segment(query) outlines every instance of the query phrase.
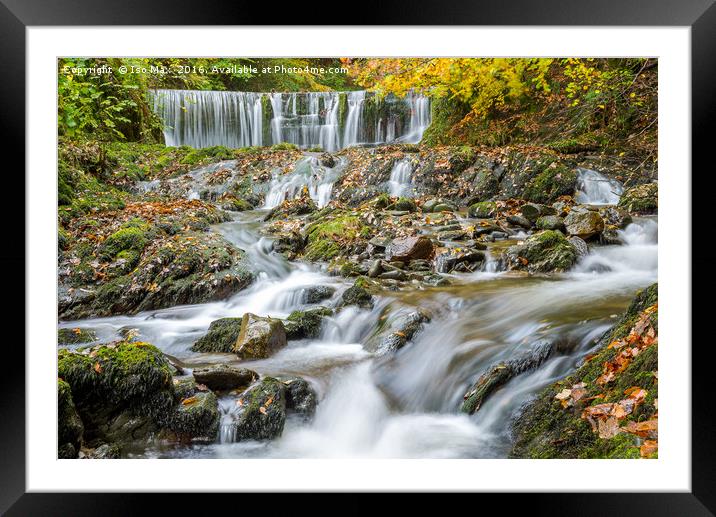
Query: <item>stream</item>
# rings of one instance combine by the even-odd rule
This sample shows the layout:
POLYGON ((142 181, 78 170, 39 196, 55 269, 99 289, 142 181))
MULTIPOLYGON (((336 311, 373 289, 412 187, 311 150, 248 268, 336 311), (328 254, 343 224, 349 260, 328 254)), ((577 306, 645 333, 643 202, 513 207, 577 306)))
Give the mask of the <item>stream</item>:
MULTIPOLYGON (((481 272, 452 274, 450 286, 403 291, 383 291, 372 310, 347 307, 325 322, 318 339, 294 340, 271 358, 240 364, 263 375, 299 375, 311 383, 320 397, 315 417, 310 423, 289 416, 282 437, 269 442, 234 442, 232 432, 235 397, 220 398, 221 428, 218 442, 208 445, 162 446, 138 452, 136 457, 260 458, 376 457, 399 458, 504 458, 510 450, 510 423, 522 405, 540 390, 574 370, 630 302, 636 290, 657 281, 657 220, 653 218, 638 218, 618 234, 622 245, 590 246, 590 253, 567 273, 531 276, 500 270, 492 261, 481 272), (518 376, 494 393, 477 413, 469 417, 458 412, 465 391, 489 367, 540 346, 546 339, 556 343, 556 352, 535 369, 518 376), (410 343, 396 353, 383 355, 368 352, 362 346, 383 320, 415 306, 430 312, 431 319, 410 343)), ((217 362, 240 363, 233 354, 191 353, 191 345, 204 334, 213 320, 249 313, 284 318, 294 310, 306 310, 305 290, 318 285, 333 286, 337 292, 321 305, 334 304, 352 281, 324 273, 319 266, 290 261, 271 250, 271 240, 261 235, 264 215, 287 195, 294 196, 305 184, 321 206, 329 202, 335 170, 321 169, 310 155, 290 178, 274 179, 264 208, 235 214, 233 220, 213 228, 242 250, 258 272, 254 285, 221 302, 175 307, 132 315, 62 322, 61 327, 94 328, 100 341, 119 339, 121 329, 137 329, 140 339, 183 361, 188 369, 217 362)), ((390 189, 404 189, 410 171, 402 170, 391 179, 390 189)), ((595 202, 610 202, 612 191, 598 187, 595 202)), ((492 243, 487 246, 505 246, 517 242, 515 238, 492 243)))

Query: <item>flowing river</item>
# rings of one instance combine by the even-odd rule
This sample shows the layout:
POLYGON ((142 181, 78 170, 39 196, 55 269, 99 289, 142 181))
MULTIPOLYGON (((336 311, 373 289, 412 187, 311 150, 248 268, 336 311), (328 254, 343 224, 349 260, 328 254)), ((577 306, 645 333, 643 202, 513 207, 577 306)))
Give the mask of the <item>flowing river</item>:
MULTIPOLYGON (((522 405, 542 388, 573 371, 630 302, 636 290, 657 281, 657 218, 640 218, 618 233, 621 245, 594 246, 569 273, 530 276, 497 270, 496 262, 489 262, 482 272, 452 274, 450 286, 408 291, 384 291, 370 311, 349 306, 324 323, 319 339, 290 340, 287 347, 268 359, 240 363, 263 375, 299 375, 312 383, 320 399, 314 420, 307 422, 289 416, 282 437, 269 442, 234 442, 232 431, 235 397, 220 398, 221 428, 216 444, 159 447, 137 452, 138 457, 275 457, 504 458, 510 449, 510 423, 522 405), (557 351, 538 367, 518 376, 494 393, 477 413, 469 417, 458 412, 464 394, 479 375, 498 362, 533 351, 548 339, 557 351), (382 323, 416 306, 431 313, 431 321, 398 353, 382 355, 367 352, 363 345, 382 323)), ((122 330, 137 329, 139 337, 182 361, 187 369, 217 362, 239 363, 233 354, 192 353, 189 349, 215 319, 240 316, 246 312, 284 318, 292 311, 306 309, 305 290, 322 284, 337 288, 333 298, 320 303, 325 306, 337 301, 352 281, 326 274, 318 266, 290 261, 271 251, 271 240, 261 235, 262 220, 274 202, 267 202, 266 208, 236 214, 233 220, 214 228, 245 253, 259 274, 252 286, 225 301, 164 309, 132 315, 63 322, 60 327, 88 327, 96 330, 99 342, 118 339, 122 330)), ((323 205, 330 197, 331 170, 319 170, 314 158, 308 157, 298 172, 323 205)), ((270 195, 298 191, 298 182, 274 181, 270 195)), ((515 239, 490 243, 489 247, 511 245, 515 239)))

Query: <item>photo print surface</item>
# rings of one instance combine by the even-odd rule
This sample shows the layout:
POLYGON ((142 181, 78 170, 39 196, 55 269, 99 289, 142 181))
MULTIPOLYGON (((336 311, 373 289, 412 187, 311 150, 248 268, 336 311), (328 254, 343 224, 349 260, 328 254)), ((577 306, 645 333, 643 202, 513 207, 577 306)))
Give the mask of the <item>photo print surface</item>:
POLYGON ((658 60, 651 58, 66 58, 58 59, 58 458, 654 458, 658 457, 657 122, 658 60))

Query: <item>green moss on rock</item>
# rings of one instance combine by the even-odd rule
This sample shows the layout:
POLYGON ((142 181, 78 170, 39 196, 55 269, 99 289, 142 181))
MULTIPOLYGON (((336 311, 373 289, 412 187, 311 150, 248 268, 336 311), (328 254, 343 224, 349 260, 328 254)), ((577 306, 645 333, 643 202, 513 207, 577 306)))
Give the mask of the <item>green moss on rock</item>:
POLYGON ((191 350, 195 352, 223 352, 227 353, 231 352, 241 331, 242 318, 233 318, 229 317, 213 321, 210 325, 207 333, 203 336, 192 346, 191 350))

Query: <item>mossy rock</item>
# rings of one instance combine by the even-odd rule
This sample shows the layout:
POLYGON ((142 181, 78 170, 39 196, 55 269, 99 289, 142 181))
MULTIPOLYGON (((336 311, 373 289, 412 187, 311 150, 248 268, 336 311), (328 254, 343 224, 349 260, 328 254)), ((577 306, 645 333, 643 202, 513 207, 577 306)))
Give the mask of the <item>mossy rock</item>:
POLYGON ((510 247, 505 254, 511 269, 519 269, 536 272, 564 271, 573 266, 577 259, 577 253, 573 244, 559 231, 547 230, 532 235, 525 240, 523 244, 510 247))
POLYGON ((58 344, 63 345, 69 345, 89 343, 98 340, 95 331, 91 329, 73 328, 62 328, 58 330, 58 344))
POLYGON ((618 207, 626 210, 632 213, 645 214, 652 214, 658 211, 658 183, 649 183, 634 186, 625 191, 619 200, 618 207))
POLYGON ((523 195, 524 199, 530 201, 538 203, 553 203, 558 197, 566 195, 573 195, 576 187, 577 179, 577 174, 576 170, 556 161, 553 161, 534 177, 529 182, 526 186, 523 195))
POLYGON ((304 420, 308 420, 314 416, 318 401, 318 397, 315 391, 309 382, 300 377, 292 377, 287 379, 282 379, 281 382, 285 385, 286 405, 287 411, 300 415, 304 420))
POLYGON ((232 197, 227 197, 222 200, 220 205, 222 209, 230 211, 241 212, 251 210, 254 208, 251 203, 243 199, 232 197))
POLYGON ((58 376, 69 384, 77 410, 85 426, 85 433, 92 438, 101 438, 109 442, 131 441, 145 435, 166 422, 175 401, 170 367, 163 355, 156 347, 144 342, 121 342, 113 344, 84 348, 73 351, 62 349, 58 351, 58 376))
POLYGON ((259 377, 257 373, 251 370, 244 368, 239 368, 226 364, 217 364, 194 369, 193 376, 197 382, 206 386, 212 390, 229 390, 241 388, 245 389, 255 382, 259 377))
POLYGON ((366 289, 355 284, 343 292, 340 304, 341 307, 354 305, 362 308, 369 309, 373 307, 373 297, 366 290, 366 289))
POLYGON ((482 201, 484 202, 473 203, 468 209, 468 216, 476 218, 493 218, 497 213, 497 203, 490 201, 482 201))
POLYGON ((110 235, 102 244, 99 251, 100 256, 107 260, 117 257, 120 252, 125 251, 132 251, 141 253, 150 240, 149 233, 151 226, 140 220, 132 220, 126 223, 116 232, 110 235))
POLYGON ((230 353, 234 347, 241 330, 242 318, 224 318, 211 322, 206 334, 197 340, 192 347, 191 350, 195 352, 219 352, 230 353))
POLYGON ((560 230, 564 229, 564 219, 558 216, 554 215, 548 215, 537 218, 535 225, 538 229, 543 230, 560 230))
POLYGON ((654 374, 658 369, 658 344, 654 344, 642 350, 622 371, 618 372, 614 380, 600 386, 596 381, 603 372, 604 364, 614 359, 623 350, 607 346, 614 341, 625 338, 648 307, 652 309, 647 318, 658 332, 658 311, 653 310, 658 300, 658 285, 654 284, 637 293, 626 311, 615 325, 602 335, 596 347, 596 352, 575 373, 543 390, 534 401, 529 403, 515 421, 513 427, 514 443, 509 456, 523 458, 640 458, 638 440, 631 434, 622 431, 611 438, 601 438, 581 416, 583 409, 590 404, 613 403, 625 398, 625 390, 636 386, 648 392, 645 398, 619 425, 623 426, 629 421, 641 421, 651 418, 656 411, 656 401, 658 390, 658 381, 654 374), (554 397, 563 390, 581 382, 587 390, 584 399, 588 402, 578 403, 572 407, 563 407, 554 397))
POLYGON ((332 315, 332 310, 324 307, 302 311, 293 311, 287 318, 285 325, 287 339, 293 339, 316 338, 319 336, 323 320, 327 317, 332 315))
POLYGON ((366 228, 356 215, 344 214, 336 217, 330 215, 307 226, 304 232, 307 236, 307 244, 303 253, 304 259, 311 261, 328 261, 340 255, 344 248, 343 241, 356 239, 364 234, 366 228))
POLYGON ((59 458, 76 458, 79 452, 84 430, 84 426, 77 412, 72 398, 71 389, 68 383, 61 379, 58 379, 58 454, 59 458))
POLYGON ((286 388, 283 383, 273 377, 265 377, 256 385, 245 392, 239 400, 242 410, 235 423, 235 432, 237 441, 250 440, 269 440, 277 438, 282 434, 286 418, 286 388))
POLYGON ((395 210, 400 211, 415 212, 417 209, 417 205, 413 199, 404 197, 400 197, 394 204, 392 208, 395 210))
POLYGON ((218 433, 220 417, 218 409, 218 400, 212 391, 197 392, 197 393, 180 401, 170 417, 167 427, 177 435, 181 441, 194 441, 211 442, 215 441, 218 433))

